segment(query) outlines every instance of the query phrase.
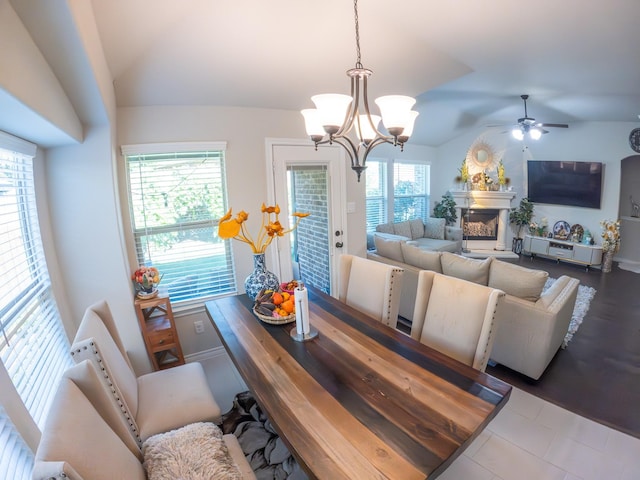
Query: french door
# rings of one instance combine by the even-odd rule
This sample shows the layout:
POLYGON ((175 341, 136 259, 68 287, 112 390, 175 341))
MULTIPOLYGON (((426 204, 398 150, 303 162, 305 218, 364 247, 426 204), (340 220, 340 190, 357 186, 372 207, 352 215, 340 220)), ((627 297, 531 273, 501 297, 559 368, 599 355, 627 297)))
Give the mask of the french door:
POLYGON ((270 249, 270 268, 283 281, 297 279, 333 295, 337 290, 338 257, 347 247, 347 240, 343 232, 343 220, 346 214, 344 184, 344 158, 339 146, 325 146, 318 149, 308 142, 301 142, 282 140, 267 140, 267 165, 270 203, 277 203, 281 209, 281 217, 290 226, 293 220, 290 214, 294 212, 311 212, 310 216, 303 219, 295 232, 277 239, 277 248, 270 249))

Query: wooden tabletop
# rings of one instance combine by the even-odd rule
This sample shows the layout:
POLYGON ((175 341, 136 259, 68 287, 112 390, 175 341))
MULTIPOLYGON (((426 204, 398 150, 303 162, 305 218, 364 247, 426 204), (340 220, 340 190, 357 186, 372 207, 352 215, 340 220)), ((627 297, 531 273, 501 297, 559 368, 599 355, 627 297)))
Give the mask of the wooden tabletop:
POLYGON ((447 357, 399 332, 371 319, 324 293, 309 289, 310 323, 320 333, 315 339, 302 343, 294 341, 288 333, 296 324, 270 325, 259 320, 251 311, 252 302, 245 294, 206 302, 206 310, 228 353, 257 400, 292 453, 312 479, 435 479, 471 442, 506 403, 511 391, 510 385, 447 357))

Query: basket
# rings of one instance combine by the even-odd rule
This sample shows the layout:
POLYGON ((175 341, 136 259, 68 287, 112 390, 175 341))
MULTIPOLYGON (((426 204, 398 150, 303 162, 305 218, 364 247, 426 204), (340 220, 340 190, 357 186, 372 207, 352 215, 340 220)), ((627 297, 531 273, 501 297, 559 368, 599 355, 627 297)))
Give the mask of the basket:
POLYGON ((253 313, 262 321, 266 323, 272 324, 279 325, 287 324, 295 321, 295 313, 285 317, 276 317, 263 315, 259 313, 253 307, 253 313))

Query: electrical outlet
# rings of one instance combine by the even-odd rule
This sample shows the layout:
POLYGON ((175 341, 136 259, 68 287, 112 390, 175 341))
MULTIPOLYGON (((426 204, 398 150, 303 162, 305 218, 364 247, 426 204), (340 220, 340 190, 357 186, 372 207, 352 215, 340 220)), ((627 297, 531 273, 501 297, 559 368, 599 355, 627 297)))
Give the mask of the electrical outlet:
POLYGON ((203 321, 199 320, 200 321, 195 321, 194 324, 195 331, 197 334, 201 334, 204 333, 204 325, 203 321))

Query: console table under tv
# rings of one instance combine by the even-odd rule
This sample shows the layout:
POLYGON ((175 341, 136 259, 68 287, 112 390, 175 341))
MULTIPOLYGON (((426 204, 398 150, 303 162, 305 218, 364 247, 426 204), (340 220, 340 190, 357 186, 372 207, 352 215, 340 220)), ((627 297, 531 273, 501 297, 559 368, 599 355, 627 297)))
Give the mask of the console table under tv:
POLYGON ((560 261, 561 260, 585 265, 586 269, 594 265, 600 265, 602 261, 602 247, 598 245, 589 245, 558 239, 525 235, 523 246, 524 253, 528 254, 532 257, 539 255, 560 261))

